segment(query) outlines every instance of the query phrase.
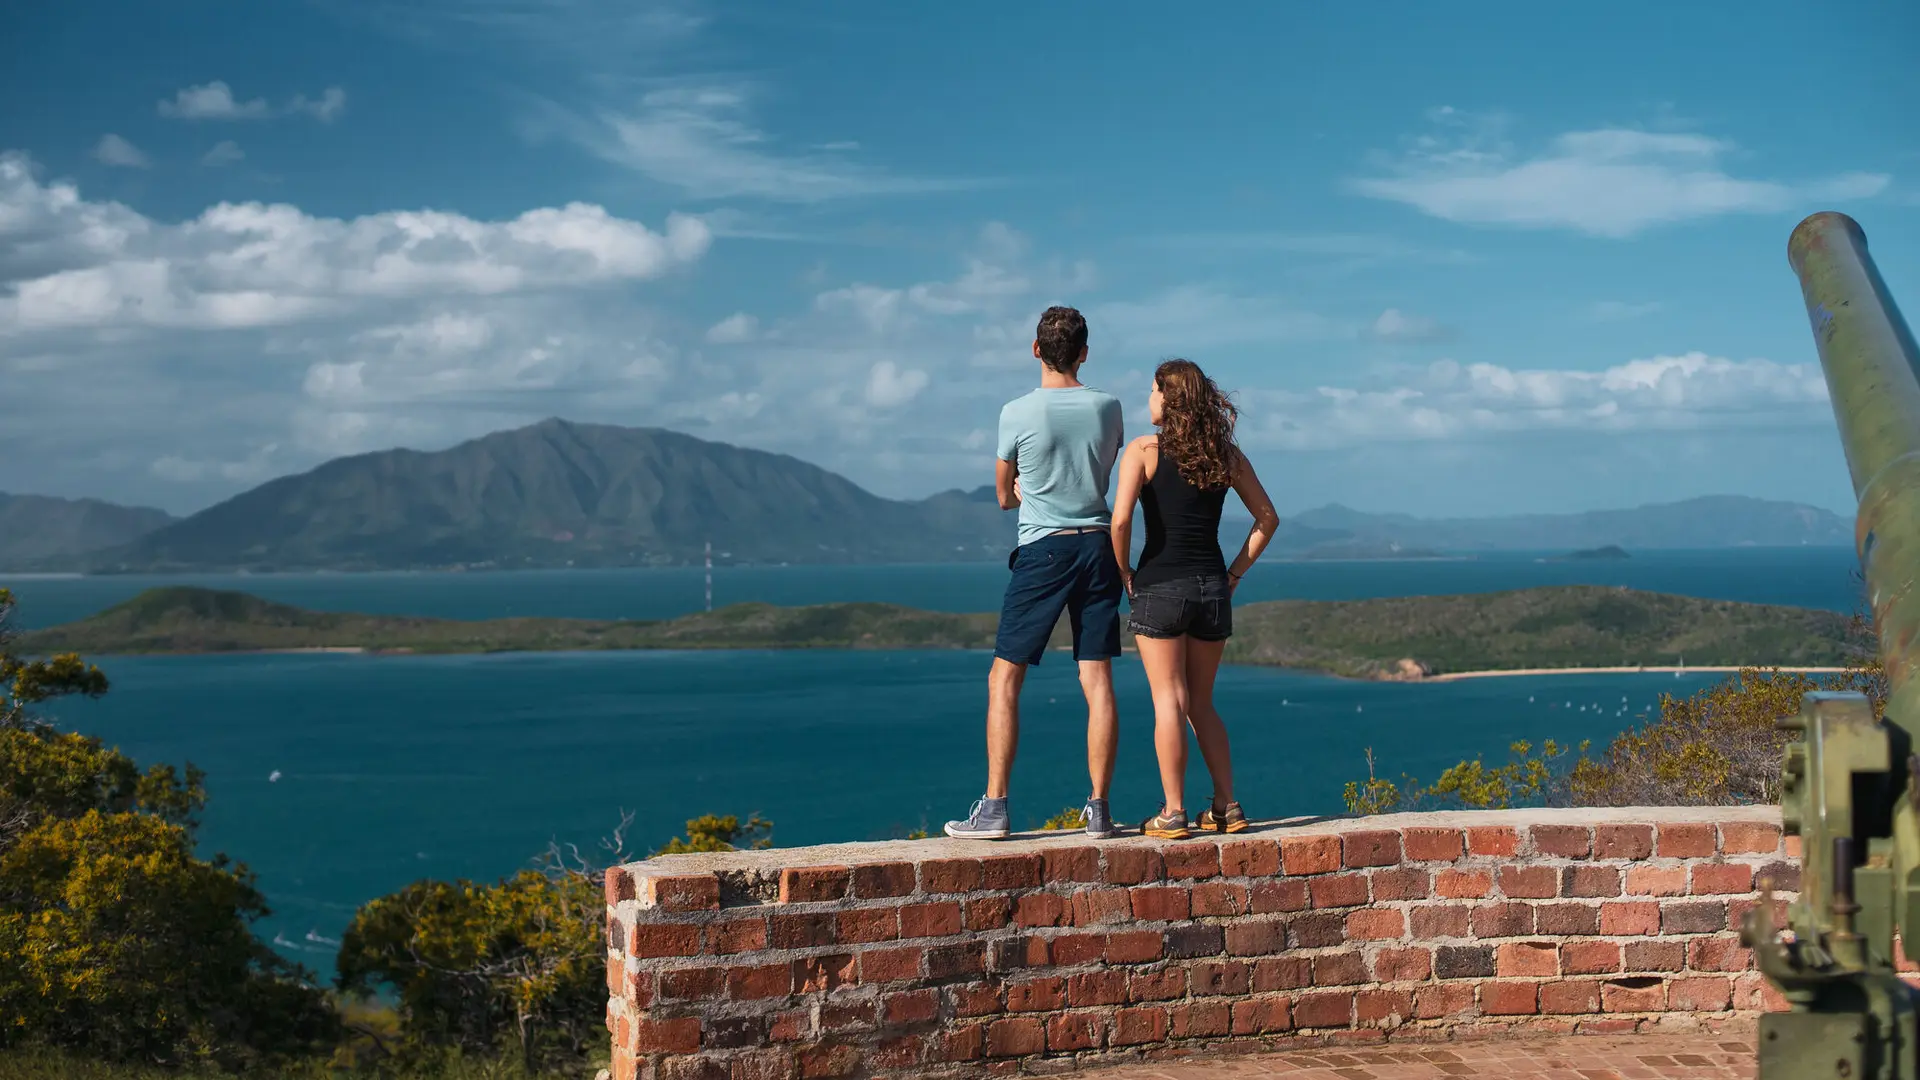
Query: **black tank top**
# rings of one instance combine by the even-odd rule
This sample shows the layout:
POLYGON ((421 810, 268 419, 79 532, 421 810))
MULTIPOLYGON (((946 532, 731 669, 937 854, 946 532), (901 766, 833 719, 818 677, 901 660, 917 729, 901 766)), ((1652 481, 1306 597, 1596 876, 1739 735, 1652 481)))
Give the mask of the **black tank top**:
POLYGON ((1219 545, 1218 534, 1227 488, 1203 492, 1186 479, 1169 456, 1162 451, 1152 476, 1142 490, 1140 499, 1144 513, 1145 542, 1134 577, 1136 588, 1186 577, 1226 574, 1226 565, 1219 545))

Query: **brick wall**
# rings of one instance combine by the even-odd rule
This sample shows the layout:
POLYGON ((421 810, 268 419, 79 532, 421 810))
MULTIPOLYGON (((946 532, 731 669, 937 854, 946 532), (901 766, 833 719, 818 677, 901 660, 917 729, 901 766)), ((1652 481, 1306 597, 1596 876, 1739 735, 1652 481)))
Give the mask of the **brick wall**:
POLYGON ((1452 1038, 1514 1029, 1610 1033, 1724 1020, 1772 1003, 1736 930, 1765 874, 1784 892, 1798 888, 1797 838, 1784 839, 1770 807, 1447 813, 1276 825, 1230 837, 1167 843, 1134 837, 1096 843, 1071 835, 993 843, 941 839, 661 858, 609 873, 609 1010, 615 1080, 784 1080, 878 1074, 1040 1071, 1162 1056, 1310 1043, 1452 1038))

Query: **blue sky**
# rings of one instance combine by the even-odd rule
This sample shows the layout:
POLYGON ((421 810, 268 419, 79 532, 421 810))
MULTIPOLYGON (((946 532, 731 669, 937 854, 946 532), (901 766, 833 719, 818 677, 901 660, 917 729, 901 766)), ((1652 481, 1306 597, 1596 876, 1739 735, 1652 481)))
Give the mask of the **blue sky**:
POLYGON ((1733 492, 1849 509, 1852 501, 1785 240, 1805 213, 1840 208, 1861 220, 1895 296, 1920 307, 1920 72, 1898 45, 1920 41, 1920 6, 1901 2, 1700 4, 1211 5, 1203 17, 1148 3, 836 4, 479 0, 72 2, 0 13, 0 300, 0 489, 102 497, 187 511, 336 455, 397 446, 431 449, 546 417, 653 426, 799 455, 895 497, 987 482, 998 404, 1034 384, 1031 326, 1048 303, 1079 305, 1092 323, 1088 380, 1120 394, 1138 431, 1152 365, 1174 354, 1196 359, 1239 397, 1243 439, 1284 511, 1328 502, 1429 515, 1581 510, 1733 492))

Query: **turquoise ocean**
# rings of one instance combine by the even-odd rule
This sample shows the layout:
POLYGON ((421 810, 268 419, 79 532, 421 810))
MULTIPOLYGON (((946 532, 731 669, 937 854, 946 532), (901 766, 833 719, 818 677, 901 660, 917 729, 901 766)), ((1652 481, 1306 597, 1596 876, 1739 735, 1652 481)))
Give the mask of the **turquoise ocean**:
MULTIPOLYGON (((312 655, 97 658, 113 683, 103 700, 59 703, 51 718, 119 746, 143 762, 191 762, 206 770, 210 797, 201 842, 252 867, 274 910, 258 930, 303 964, 328 972, 335 942, 359 903, 423 877, 493 879, 514 872, 554 841, 592 849, 630 811, 632 846, 655 847, 700 813, 763 814, 780 846, 900 836, 963 815, 982 785, 986 654, 948 651, 539 654, 443 657, 312 655)), ((1501 759, 1513 739, 1605 740, 1648 715, 1662 693, 1689 694, 1724 677, 1695 673, 1494 678, 1430 685, 1369 684, 1276 670, 1226 669, 1217 697, 1232 734, 1239 793, 1250 814, 1263 817, 1340 811, 1344 782, 1364 777, 1369 746, 1385 775, 1428 777, 1466 755, 1501 759)), ((665 618, 703 606, 703 576, 698 568, 474 574, 245 575, 10 579, 24 628, 80 618, 158 584, 235 588, 308 608, 474 618, 514 615, 665 618)), ((1572 583, 1619 585, 1707 597, 1854 611, 1860 601, 1853 552, 1844 547, 1641 553, 1620 562, 1549 562, 1518 553, 1449 561, 1263 563, 1245 582, 1242 600, 1446 594, 1572 583)), ((714 603, 882 600, 947 611, 996 610, 1006 570, 993 565, 718 568, 714 603)), ((1070 660, 1051 656, 1029 676, 1012 801, 1016 824, 1032 824, 1085 798, 1084 713, 1070 660)), ((1116 668, 1123 733, 1114 804, 1123 820, 1142 820, 1159 806, 1146 681, 1130 656, 1116 668)), ((1195 752, 1189 804, 1210 790, 1195 752)))

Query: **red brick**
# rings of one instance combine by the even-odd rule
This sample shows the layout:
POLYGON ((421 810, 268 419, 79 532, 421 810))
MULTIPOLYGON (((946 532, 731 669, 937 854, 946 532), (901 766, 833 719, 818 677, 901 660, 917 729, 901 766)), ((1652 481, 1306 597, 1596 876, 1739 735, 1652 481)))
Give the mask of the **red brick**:
POLYGON ((1600 1003, 1599 983, 1591 981, 1560 981, 1543 984, 1539 992, 1539 1012, 1547 1014, 1565 1015, 1572 1014, 1588 1014, 1598 1012, 1600 1003))
POLYGON ((1052 976, 1011 984, 1006 989, 1006 1001, 1008 1012, 1052 1012, 1063 1008, 1066 1003, 1066 982, 1063 977, 1052 976))
POLYGON ((728 976, 728 969, 715 967, 672 970, 661 973, 659 985, 662 998, 688 1000, 704 1000, 718 997, 726 987, 728 976))
POLYGON ((1688 942, 1688 967, 1695 971, 1714 972, 1735 972, 1747 970, 1752 963, 1750 950, 1741 945, 1737 937, 1727 936, 1694 938, 1688 942))
POLYGON ((1191 909, 1193 917, 1230 917, 1247 913, 1249 893, 1246 886, 1232 882, 1201 882, 1192 886, 1191 909))
POLYGON ((985 1040, 985 1024, 972 1024, 947 1029, 937 1036, 934 1049, 941 1061, 956 1062, 977 1060, 983 1055, 985 1040))
POLYGON ((1630 1034, 1639 1031, 1640 1020, 1628 1017, 1595 1017, 1578 1020, 1576 1027, 1577 1034, 1586 1035, 1609 1035, 1630 1034))
POLYGON ((1358 992, 1355 1001, 1356 1023, 1364 1027, 1397 1027, 1411 1019, 1414 1013, 1413 992, 1406 990, 1386 990, 1375 989, 1358 992))
POLYGON ((1704 823, 1663 823, 1657 827, 1656 853, 1662 858, 1711 858, 1717 852, 1716 826, 1704 823))
POLYGON ((720 909, 719 880, 713 873, 703 874, 658 876, 646 875, 641 878, 641 899, 644 905, 675 913, 720 909))
POLYGON ((657 1074, 658 1080, 728 1080, 730 1071, 727 1063, 719 1058, 708 1056, 675 1056, 665 1058, 660 1062, 657 1074))
POLYGON ((1616 867, 1596 865, 1567 866, 1561 873, 1561 895, 1569 897, 1589 898, 1612 897, 1622 895, 1622 872, 1616 867))
POLYGON ((1113 1016, 1110 1043, 1114 1046, 1128 1046, 1165 1041, 1168 1030, 1168 1019, 1165 1009, 1155 1006, 1119 1009, 1113 1016))
POLYGON ((832 901, 845 898, 851 883, 851 868, 843 866, 787 868, 780 873, 779 902, 783 904, 832 901))
POLYGON ((1409 915, 1411 935, 1417 939, 1467 936, 1470 931, 1470 909, 1464 905, 1441 905, 1418 906, 1410 909, 1409 915))
POLYGON ((1251 965, 1243 961, 1208 961, 1192 964, 1187 973, 1192 995, 1196 997, 1227 996, 1244 996, 1251 986, 1251 965))
POLYGON ((1232 956, 1264 955, 1279 952, 1285 947, 1285 924, 1277 920, 1245 919, 1226 924, 1225 933, 1225 951, 1232 956))
MULTIPOLYGON (((1740 898, 1728 901, 1729 930, 1739 931, 1743 927, 1748 911, 1759 904, 1758 899, 1740 898)), ((1776 896, 1772 902, 1773 916, 1770 922, 1771 927, 1777 930, 1785 925, 1788 904, 1786 900, 1776 896)), ((1902 962, 1901 958, 1904 954, 1896 953, 1896 964, 1902 962)), ((1763 917, 1763 923, 1768 922, 1763 917)))
POLYGON ((1461 857, 1464 844, 1464 837, 1460 829, 1419 827, 1405 829, 1402 834, 1406 861, 1421 862, 1451 862, 1461 857))
POLYGON ((1595 828, 1595 854, 1598 858, 1624 860, 1639 860, 1649 858, 1653 851, 1654 828, 1649 825, 1629 825, 1603 824, 1595 828))
POLYGON ((1023 928, 1031 928, 1067 925, 1070 919, 1070 906, 1066 898, 1056 894, 1046 893, 1027 893, 1018 898, 1015 913, 1015 924, 1023 928))
POLYGON ((1125 888, 1077 889, 1072 896, 1072 921, 1075 926, 1099 925, 1128 921, 1131 917, 1130 890, 1125 888))
POLYGON ((806 1080, 823 1080, 851 1075, 859 1066, 862 1055, 858 1047, 846 1043, 824 1042, 801 1047, 795 1051, 795 1061, 800 1076, 806 1080))
POLYGON ((1219 848, 1220 874, 1229 877, 1272 877, 1280 872, 1280 851, 1278 842, 1270 839, 1249 839, 1224 842, 1219 848))
POLYGON ((921 888, 928 893, 966 893, 981 888, 982 870, 980 861, 972 859, 937 859, 924 861, 920 867, 921 888))
POLYGON ((993 1021, 987 1026, 986 1041, 986 1054, 991 1057, 1018 1057, 1041 1053, 1045 1048, 1045 1028, 1041 1019, 1028 1017, 1009 1017, 993 1021))
POLYGON ((1660 907, 1658 903, 1649 901, 1616 901, 1601 903, 1600 923, 1601 933, 1610 936, 1651 935, 1659 933, 1660 907))
POLYGON ((1250 1036, 1290 1030, 1293 1024, 1288 1001, 1285 997, 1255 997, 1230 1003, 1230 1029, 1232 1034, 1250 1036))
POLYGON ((1729 924, 1727 902, 1723 900, 1702 900, 1690 902, 1667 902, 1661 905, 1661 932, 1666 935, 1716 933, 1726 930, 1729 924))
POLYGON ((1668 1007, 1678 1011, 1705 1012, 1719 1012, 1729 1008, 1732 994, 1732 980, 1722 976, 1706 976, 1676 979, 1670 984, 1668 994, 1668 1007))
POLYGON ((1378 982, 1386 983, 1427 980, 1432 974, 1432 953, 1426 948, 1390 948, 1382 950, 1375 955, 1373 964, 1375 977, 1378 982))
POLYGON ((1250 891, 1250 911, 1255 914, 1270 914, 1304 910, 1308 903, 1307 881, 1296 879, 1281 879, 1255 882, 1250 891))
POLYGON ((689 1054, 698 1051, 700 1043, 700 1020, 696 1017, 665 1020, 637 1019, 632 1022, 630 1044, 635 1052, 642 1054, 664 1053, 675 1054, 689 1054))
POLYGON ((870 1029, 877 1025, 878 1002, 872 999, 831 1001, 823 1002, 819 1007, 819 1027, 824 1032, 839 1032, 870 1029))
POLYGON ((1482 1012, 1488 1015, 1530 1015, 1538 1012, 1538 984, 1525 981, 1494 981, 1482 983, 1480 987, 1480 1002, 1482 1012))
POLYGON ((1519 835, 1515 829, 1503 827, 1476 827, 1465 830, 1468 854, 1476 856, 1512 856, 1518 851, 1519 835))
POLYGON ((906 905, 900 908, 900 933, 903 938, 942 937, 959 934, 962 929, 962 908, 955 900, 906 905))
POLYGON ((1100 878, 1100 853, 1098 848, 1091 846, 1051 848, 1041 853, 1043 880, 1048 883, 1084 883, 1097 882, 1100 878))
MULTIPOLYGON (((1127 981, 1126 1000, 1133 1002, 1161 1001, 1181 998, 1187 994, 1187 969, 1179 965, 1172 965, 1157 971, 1133 971, 1127 981)), ((1205 965, 1195 965, 1196 971, 1205 965)))
POLYGON ((1697 864, 1692 867, 1691 880, 1691 892, 1695 895, 1740 894, 1753 892, 1753 872, 1751 867, 1743 864, 1697 864))
POLYGON ((1364 959, 1359 953, 1350 951, 1318 955, 1312 959, 1313 984, 1320 987, 1347 986, 1368 982, 1369 974, 1364 959))
POLYGON ((1067 983, 1068 1004, 1076 1008, 1105 1005, 1117 1005, 1126 1003, 1129 999, 1129 973, 1122 971, 1103 970, 1070 976, 1067 983))
POLYGON ((1295 1026, 1302 1028, 1350 1027, 1352 1023, 1355 991, 1329 991, 1302 995, 1293 1004, 1291 1020, 1295 1026))
POLYGON ((1387 866, 1398 864, 1402 856, 1400 834, 1392 830, 1372 830, 1344 834, 1343 840, 1343 861, 1345 866, 1352 868, 1387 866))
POLYGON ((1185 920, 1190 915, 1190 893, 1186 886, 1146 886, 1130 889, 1131 911, 1136 919, 1153 922, 1185 920))
POLYGON ((636 898, 636 884, 631 874, 623 868, 614 867, 607 870, 603 883, 605 899, 609 906, 636 898))
POLYGON ((1617 943, 1601 941, 1574 941, 1562 943, 1560 960, 1561 970, 1568 975, 1613 973, 1621 971, 1621 946, 1617 943))
POLYGON ((1803 858, 1803 837, 1796 835, 1783 836, 1783 853, 1787 859, 1798 861, 1803 858))
POLYGON ((1627 869, 1625 891, 1627 895, 1643 896, 1675 896, 1687 894, 1687 867, 1667 867, 1638 866, 1627 869))
POLYGON ((1567 858, 1585 859, 1591 854, 1591 835, 1588 827, 1583 825, 1536 825, 1531 828, 1530 833, 1535 851, 1541 854, 1567 858))
POLYGON ((784 1050, 759 1050, 738 1055, 730 1062, 731 1080, 791 1080, 794 1075, 792 1056, 784 1050))
POLYGON ((1679 940, 1660 941, 1639 941, 1626 943, 1624 947, 1624 972, 1678 972, 1686 965, 1686 942, 1679 940))
POLYGON ((1051 962, 1056 966, 1069 967, 1100 960, 1105 955, 1107 940, 1104 934, 1083 933, 1062 935, 1050 941, 1051 962))
POLYGON ((1550 899, 1558 895, 1558 880, 1554 869, 1542 866, 1503 866, 1498 869, 1497 882, 1502 893, 1509 898, 1534 899, 1550 899))
POLYGON ((1375 870, 1370 875, 1372 896, 1375 903, 1404 900, 1428 899, 1431 892, 1431 874, 1426 869, 1409 868, 1375 870))
POLYGON ((944 979, 963 974, 981 974, 985 971, 986 943, 983 939, 968 942, 928 947, 926 951, 926 963, 928 978, 936 980, 944 979))
POLYGON ((981 860, 982 874, 981 888, 991 890, 1001 890, 1039 887, 1043 878, 1043 863, 1038 855, 1024 854, 987 857, 981 860))
POLYGON ((1206 1001, 1176 1006, 1168 1010, 1172 1036, 1179 1039, 1203 1037, 1215 1037, 1227 1035, 1230 1029, 1230 1005, 1224 1001, 1206 1001))
POLYGON ((1496 950, 1496 975, 1501 978, 1553 978, 1559 975, 1557 946, 1550 942, 1513 942, 1500 945, 1496 950))
POLYGON ((1313 908, 1351 907, 1363 905, 1369 902, 1368 880, 1366 874, 1345 873, 1313 878, 1308 885, 1313 908))
POLYGON ((860 899, 888 898, 909 895, 915 890, 917 875, 915 865, 909 862, 892 862, 857 866, 852 871, 851 895, 860 899))
POLYGON ((1046 1046, 1049 1051, 1066 1052, 1099 1049, 1104 1032, 1105 1020, 1101 1015, 1093 1013, 1066 1013, 1046 1018, 1046 1046))
POLYGON ((856 981, 856 957, 851 954, 835 954, 803 958, 793 961, 792 967, 795 993, 805 993, 827 991, 856 981))
POLYGON ((1130 931, 1110 934, 1107 938, 1104 956, 1108 964, 1126 964, 1150 962, 1162 958, 1165 940, 1163 933, 1151 931, 1130 931))
POLYGON ((998 984, 983 982, 952 985, 948 990, 952 1014, 957 1017, 970 1018, 996 1014, 1005 1010, 998 984))
POLYGON ((1439 872, 1435 879, 1434 890, 1437 896, 1456 899, 1483 898, 1490 895, 1492 886, 1492 872, 1485 870, 1459 870, 1447 869, 1439 872))
POLYGON ((1169 845, 1161 851, 1166 878, 1184 880, 1208 878, 1218 876, 1220 872, 1219 846, 1211 841, 1169 845))
POLYGON ((903 1070, 922 1063, 927 1053, 927 1039, 922 1035, 905 1035, 882 1040, 870 1053, 867 1060, 869 1065, 878 1070, 903 1070))
POLYGON ((1260 993, 1305 987, 1312 984, 1311 970, 1312 962, 1310 958, 1302 956, 1294 956, 1256 960, 1253 965, 1253 989, 1260 993))
POLYGON ((642 924, 634 927, 629 939, 629 953, 636 958, 647 959, 670 957, 687 957, 697 955, 701 952, 701 935, 699 926, 667 924, 642 924))
POLYGON ((848 909, 838 914, 836 933, 839 941, 845 943, 869 943, 896 939, 900 933, 897 908, 848 909))
POLYGON ((1543 904, 1535 906, 1535 925, 1537 933, 1565 936, 1591 936, 1599 933, 1599 910, 1597 906, 1577 903, 1560 903, 1556 904, 1543 904))
MULTIPOLYGON (((1602 1009, 1610 1013, 1663 1011, 1666 1005, 1666 981, 1656 978, 1632 978, 1606 981, 1601 986, 1602 1009)), ((1663 834, 1667 827, 1661 826, 1663 834)))
POLYGON ((925 952, 924 948, 915 947, 866 950, 859 955, 860 976, 862 983, 881 983, 920 979, 925 952))
POLYGON ((646 972, 634 972, 629 975, 624 992, 620 995, 637 1008, 645 1009, 651 1006, 654 996, 655 985, 653 974, 646 972))
POLYGON ((1121 885, 1130 885, 1159 880, 1164 876, 1161 856, 1157 849, 1145 847, 1112 847, 1105 851, 1105 881, 1110 884, 1121 885))
POLYGON ((1416 1017, 1422 1019, 1439 1019, 1470 1014, 1475 1006, 1474 986, 1466 983, 1454 983, 1423 986, 1415 990, 1416 1017))
POLYGON ((1012 903, 1007 896, 985 896, 968 899, 964 905, 964 920, 967 930, 977 932, 1002 929, 1010 925, 1012 920, 1012 903))
POLYGON ((1287 944, 1295 948, 1329 948, 1345 945, 1345 918, 1339 911, 1319 911, 1296 916, 1287 923, 1287 944))
POLYGON ((1781 830, 1778 825, 1758 823, 1728 823, 1720 826, 1721 851, 1726 854, 1774 854, 1780 848, 1781 830))
POLYGON ((1283 869, 1287 875, 1305 875, 1333 872, 1341 867, 1341 841, 1338 835, 1322 835, 1316 836, 1283 838, 1280 843, 1283 869))
POLYGON ((1522 936, 1534 932, 1533 912, 1531 906, 1521 903, 1499 903, 1475 906, 1472 910, 1472 931, 1474 937, 1487 938, 1522 936))
POLYGON ((771 944, 776 949, 809 948, 834 944, 837 918, 830 910, 804 914, 779 914, 771 919, 771 944))
POLYGON ((1403 912, 1397 909, 1367 909, 1348 913, 1346 924, 1347 937, 1351 941, 1389 940, 1402 938, 1406 932, 1405 917, 1403 912))
POLYGON ((766 918, 744 918, 713 924, 709 936, 715 954, 728 955, 765 948, 768 940, 768 924, 766 918))
POLYGON ((938 1018, 939 996, 937 990, 923 989, 884 995, 879 999, 882 1021, 887 1024, 901 1026, 934 1021, 938 1018))

